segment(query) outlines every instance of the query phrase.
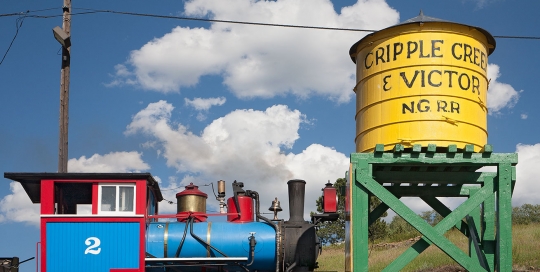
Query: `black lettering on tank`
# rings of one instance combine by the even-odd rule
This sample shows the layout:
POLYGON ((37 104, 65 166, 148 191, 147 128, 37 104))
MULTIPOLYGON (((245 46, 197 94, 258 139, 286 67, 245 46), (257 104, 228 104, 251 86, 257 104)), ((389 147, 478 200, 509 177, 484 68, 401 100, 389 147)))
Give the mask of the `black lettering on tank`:
POLYGON ((449 86, 447 87, 452 88, 452 74, 453 74, 457 75, 458 73, 456 71, 446 70, 442 73, 448 74, 449 78, 448 76, 449 86))
POLYGON ((471 56, 472 56, 472 47, 470 45, 466 44, 464 44, 464 56, 463 61, 467 62, 467 58, 469 58, 469 62, 472 63, 473 63, 471 56))
POLYGON ((480 86, 479 78, 473 75, 472 76, 472 93, 478 92, 478 95, 480 95, 479 84, 480 86))
POLYGON ((433 87, 440 87, 442 85, 442 81, 439 81, 439 83, 433 83, 432 79, 432 75, 433 73, 437 73, 441 76, 442 74, 440 70, 433 70, 429 72, 428 77, 428 84, 433 87))
POLYGON ((386 62, 390 62, 390 44, 387 44, 386 47, 386 62))
POLYGON ((417 43, 413 41, 409 41, 408 43, 407 41, 407 58, 409 59, 411 55, 412 54, 416 52, 418 48, 418 44, 417 43), (414 48, 411 48, 411 45, 414 45, 414 48))
POLYGON ((410 108, 406 103, 402 103, 402 114, 403 114, 407 113, 405 112, 406 110, 410 112, 410 113, 414 113, 414 101, 411 101, 410 106, 410 108))
POLYGON ((460 107, 459 103, 453 101, 449 102, 451 103, 451 113, 454 113, 454 109, 459 115, 459 111, 460 107))
POLYGON ((376 65, 380 64, 379 63, 379 59, 382 63, 385 63, 383 56, 384 58, 384 48, 380 47, 378 49, 377 47, 376 54, 376 65))
POLYGON ((456 46, 462 47, 464 46, 460 43, 454 43, 451 48, 452 54, 455 59, 460 60, 461 60, 462 56, 462 55, 457 56, 456 53, 456 46))
POLYGON ((369 67, 367 63, 369 54, 370 55, 374 55, 372 54, 374 53, 370 52, 366 55, 364 62, 364 63, 366 70, 372 67, 373 63, 373 59, 371 62, 369 65, 369 67))
POLYGON ((429 54, 425 55, 423 53, 423 40, 420 40, 419 43, 420 43, 420 47, 419 58, 429 58, 430 56, 429 54))
POLYGON ((437 100, 437 108, 438 106, 437 112, 442 112, 440 111, 447 112, 448 112, 446 108, 447 106, 447 102, 443 100, 437 100))
POLYGON ((474 60, 474 64, 478 66, 480 66, 480 64, 481 63, 477 62, 479 58, 480 49, 479 49, 475 47, 474 50, 473 58, 474 60), (478 55, 477 53, 478 51, 478 55))
POLYGON ((383 80, 384 83, 383 88, 384 91, 388 91, 391 90, 391 86, 386 86, 390 83, 388 81, 391 76, 392 75, 388 75, 384 77, 383 80))
POLYGON ((403 45, 400 41, 399 43, 394 43, 394 49, 393 60, 395 61, 397 60, 397 56, 401 54, 403 49, 403 45), (398 51, 398 47, 399 45, 399 49, 398 51))
POLYGON ((458 82, 461 89, 466 91, 467 90, 470 88, 471 83, 470 79, 468 75, 464 73, 463 73, 459 75, 458 82), (463 82, 462 78, 465 78, 466 80, 466 86, 463 86, 463 82))
POLYGON ((417 110, 420 112, 428 112, 430 110, 429 101, 425 99, 421 99, 418 103, 417 106, 417 110), (423 108, 422 105, 423 104, 426 103, 429 105, 425 105, 423 108))
POLYGON ((435 45, 437 44, 435 43, 439 43, 443 44, 445 42, 442 40, 432 40, 431 43, 432 43, 432 47, 431 56, 434 58, 441 58, 443 57, 442 53, 441 55, 436 55, 436 51, 440 51, 440 47, 435 45))
POLYGON ((410 83, 405 74, 405 72, 400 72, 400 75, 402 78, 407 87, 410 88, 412 87, 417 76, 419 72, 420 71, 416 70, 414 75, 410 83))
POLYGON ((482 50, 481 52, 480 63, 480 67, 485 71, 487 71, 487 66, 486 59, 487 59, 486 55, 482 50))

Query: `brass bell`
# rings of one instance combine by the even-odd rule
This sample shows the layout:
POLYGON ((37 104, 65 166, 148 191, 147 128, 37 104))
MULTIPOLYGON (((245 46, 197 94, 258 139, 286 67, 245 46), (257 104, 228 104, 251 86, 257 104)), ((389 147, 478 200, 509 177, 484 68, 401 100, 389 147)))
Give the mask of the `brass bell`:
POLYGON ((280 206, 280 200, 279 202, 277 196, 274 201, 273 199, 270 209, 269 207, 269 211, 273 211, 274 212, 274 216, 273 220, 279 220, 277 216, 277 213, 283 210, 282 209, 280 206))

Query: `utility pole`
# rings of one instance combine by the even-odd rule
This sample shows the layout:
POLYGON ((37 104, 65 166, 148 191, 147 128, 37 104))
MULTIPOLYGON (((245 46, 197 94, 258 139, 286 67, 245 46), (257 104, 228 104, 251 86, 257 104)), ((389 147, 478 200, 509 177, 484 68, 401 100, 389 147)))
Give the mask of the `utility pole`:
POLYGON ((64 3, 63 8, 63 20, 62 31, 58 31, 53 30, 55 37, 62 45, 61 79, 60 80, 60 105, 59 128, 59 148, 58 173, 64 173, 68 172, 67 166, 68 154, 68 132, 69 110, 69 94, 70 72, 70 48, 71 44, 70 40, 71 24, 71 0, 63 0, 64 3), (59 35, 64 37, 61 42, 57 37, 57 32, 60 33, 59 35))

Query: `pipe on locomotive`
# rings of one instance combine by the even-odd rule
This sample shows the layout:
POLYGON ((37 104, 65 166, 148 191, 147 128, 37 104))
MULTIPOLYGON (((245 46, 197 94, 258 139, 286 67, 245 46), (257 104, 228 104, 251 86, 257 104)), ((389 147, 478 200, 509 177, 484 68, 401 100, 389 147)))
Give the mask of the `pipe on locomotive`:
MULTIPOLYGON (((255 207, 256 219, 258 223, 260 218, 261 219, 267 223, 275 229, 276 235, 276 240, 275 238, 276 246, 276 272, 279 272, 280 264, 281 262, 280 258, 281 254, 280 253, 281 245, 280 247, 281 241, 281 228, 265 217, 260 213, 260 201, 258 192, 250 190, 247 190, 246 193, 247 194, 253 197, 255 201, 255 207)), ((280 224, 282 220, 277 222, 279 226, 280 224)), ((289 199, 290 197, 292 195, 289 195, 289 199)))

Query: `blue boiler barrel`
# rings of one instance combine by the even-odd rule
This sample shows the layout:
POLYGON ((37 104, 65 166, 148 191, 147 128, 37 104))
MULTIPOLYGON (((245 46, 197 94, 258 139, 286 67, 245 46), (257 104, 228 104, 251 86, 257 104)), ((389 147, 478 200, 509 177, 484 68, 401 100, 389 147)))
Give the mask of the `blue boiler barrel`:
MULTIPOLYGON (((251 270, 267 271, 271 270, 275 271, 276 261, 276 238, 275 229, 266 223, 260 222, 241 223, 219 222, 202 222, 198 223, 193 223, 193 233, 204 241, 208 243, 230 257, 249 257, 248 262, 251 262, 249 238, 253 232, 256 240, 254 260, 253 264, 248 267, 251 270)), ((182 222, 155 222, 149 224, 147 231, 146 252, 158 258, 185 258, 224 257, 220 253, 208 247, 204 244, 198 241, 191 235, 189 225, 179 256, 175 256, 178 249, 186 228, 186 223, 182 222)))

